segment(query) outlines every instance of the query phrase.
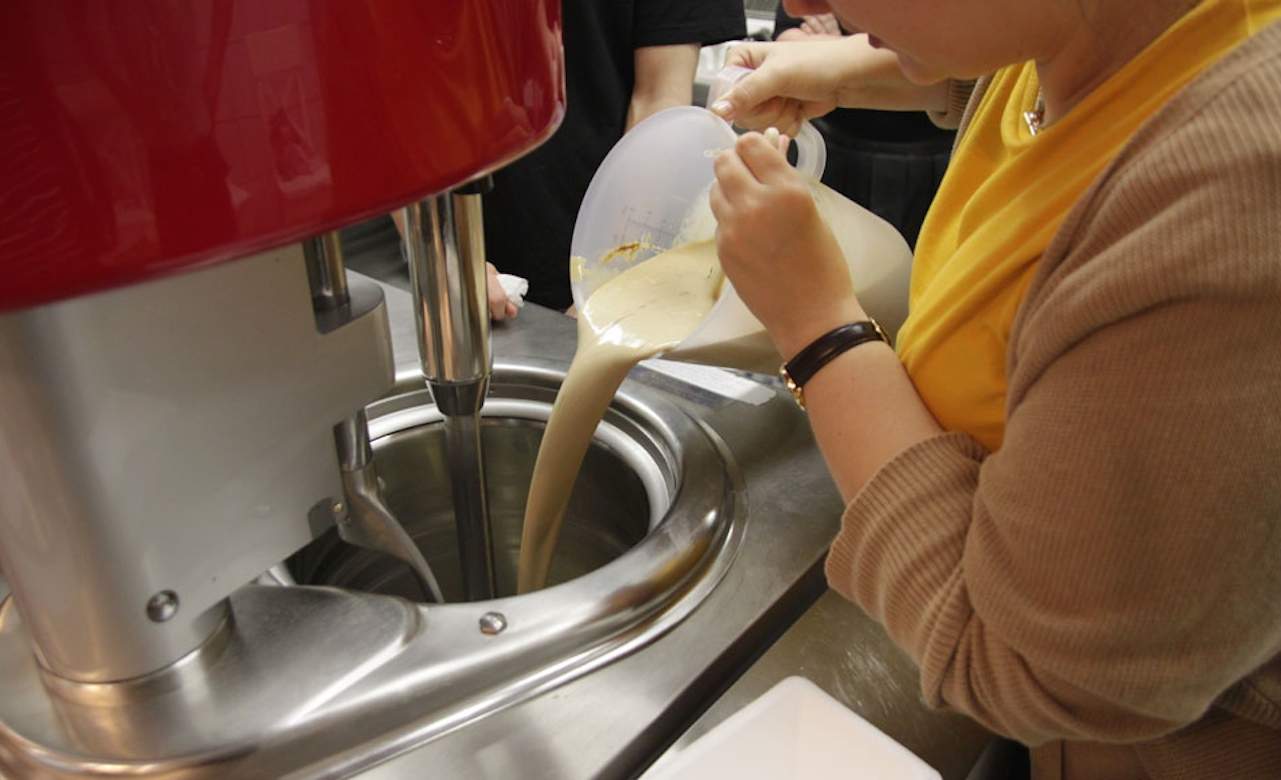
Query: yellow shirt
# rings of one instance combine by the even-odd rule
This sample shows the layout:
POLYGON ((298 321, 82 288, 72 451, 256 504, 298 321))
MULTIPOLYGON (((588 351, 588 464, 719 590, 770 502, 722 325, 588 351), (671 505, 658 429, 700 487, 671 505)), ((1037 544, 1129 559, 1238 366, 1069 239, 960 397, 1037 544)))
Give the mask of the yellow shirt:
POLYGON ((1281 0, 1205 0, 1058 120, 1033 137, 1022 114, 1035 108, 1039 88, 1034 62, 1005 68, 994 76, 960 142, 919 236, 910 291, 910 315, 897 337, 900 357, 929 409, 946 430, 967 432, 992 452, 1000 447, 1004 430, 1007 343, 1012 323, 1041 255, 1071 208, 1143 123, 1210 64, 1281 15, 1281 0))

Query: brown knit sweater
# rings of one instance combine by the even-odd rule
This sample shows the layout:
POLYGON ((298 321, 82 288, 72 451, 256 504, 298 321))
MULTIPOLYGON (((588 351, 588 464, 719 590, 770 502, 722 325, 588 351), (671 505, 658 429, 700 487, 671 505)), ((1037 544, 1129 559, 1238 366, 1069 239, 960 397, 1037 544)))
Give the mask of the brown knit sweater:
POLYGON ((850 503, 826 566, 831 586, 866 609, 919 661, 926 701, 965 712, 990 728, 1033 746, 1036 777, 1281 778, 1281 26, 1273 24, 1205 72, 1145 125, 1071 212, 1044 256, 1009 335, 1007 425, 1003 448, 991 455, 964 434, 944 434, 900 452, 850 503))

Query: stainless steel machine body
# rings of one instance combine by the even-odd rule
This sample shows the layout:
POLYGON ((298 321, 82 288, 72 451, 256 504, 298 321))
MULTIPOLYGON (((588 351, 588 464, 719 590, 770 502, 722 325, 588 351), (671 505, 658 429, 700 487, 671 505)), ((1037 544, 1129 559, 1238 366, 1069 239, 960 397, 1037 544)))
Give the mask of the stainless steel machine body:
MULTIPOLYGON (((630 550, 601 568, 553 588, 518 597, 444 606, 416 606, 402 599, 324 588, 249 585, 232 594, 229 625, 193 654, 161 672, 120 686, 53 686, 52 691, 28 651, 25 625, 10 601, 0 615, 0 768, 25 776, 108 775, 219 777, 344 776, 451 734, 631 652, 667 632, 690 613, 728 571, 741 538, 742 487, 717 438, 652 389, 625 386, 610 423, 618 432, 607 446, 644 450, 627 457, 656 463, 647 487, 659 522, 630 550)), ((369 409, 376 454, 383 438, 429 421, 416 371, 399 393, 369 409)), ((527 365, 499 368, 503 384, 546 410, 561 374, 555 369, 527 365)), ((496 405, 505 418, 521 407, 496 405)))
MULTIPOLYGON (((335 425, 334 435, 342 478, 346 511, 334 512, 338 517, 337 530, 341 537, 351 544, 388 554, 404 562, 415 576, 421 596, 438 603, 444 600, 433 573, 421 554, 382 500, 377 472, 373 464, 366 413, 362 409, 335 425)), ((350 308, 351 302, 340 233, 332 231, 305 242, 303 246, 314 307, 326 318, 332 312, 350 308)))
POLYGON ((431 384, 438 403, 444 414, 457 415, 478 411, 484 399, 492 359, 486 289, 480 195, 450 193, 405 207, 406 247, 415 301, 416 332, 423 377, 431 384))
POLYGON ((491 367, 481 195, 477 184, 460 191, 446 194, 404 208, 405 244, 415 304, 414 311, 422 372, 443 415, 450 469, 450 486, 458 532, 457 542, 468 600, 491 598, 496 594, 493 542, 488 515, 483 452, 481 446, 479 415, 488 389, 491 367))
POLYGON ((58 677, 89 684, 131 679, 168 666, 200 645, 226 617, 223 599, 306 542, 334 518, 333 504, 343 495, 331 429, 390 385, 392 368, 382 292, 369 282, 352 286, 350 307, 330 313, 321 328, 311 303, 300 251, 297 245, 206 270, 0 316, 0 442, 0 464, 7 486, 0 494, 0 560, 45 668, 58 677))

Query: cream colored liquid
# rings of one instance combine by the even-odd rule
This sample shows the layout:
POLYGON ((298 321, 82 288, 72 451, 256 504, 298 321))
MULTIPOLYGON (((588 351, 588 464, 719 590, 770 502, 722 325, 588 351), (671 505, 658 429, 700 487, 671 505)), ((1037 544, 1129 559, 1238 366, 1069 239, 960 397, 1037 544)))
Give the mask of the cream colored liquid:
POLYGON ((782 361, 767 332, 762 330, 755 333, 702 346, 670 351, 667 356, 670 359, 716 366, 733 368, 767 374, 776 374, 782 361))
POLYGON ((578 314, 578 344, 576 354, 556 400, 538 452, 525 513, 518 572, 517 593, 526 593, 544 586, 573 484, 597 426, 629 370, 640 361, 671 349, 691 334, 714 304, 723 279, 712 240, 676 247, 635 266, 604 283, 592 295, 578 314))

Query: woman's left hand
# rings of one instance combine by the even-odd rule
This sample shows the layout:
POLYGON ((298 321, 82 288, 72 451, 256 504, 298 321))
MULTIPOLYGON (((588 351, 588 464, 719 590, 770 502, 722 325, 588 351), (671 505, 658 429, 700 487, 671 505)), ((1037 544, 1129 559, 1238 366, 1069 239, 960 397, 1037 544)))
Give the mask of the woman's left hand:
POLYGON ((717 250, 723 269, 744 303, 764 324, 781 356, 788 361, 815 339, 839 325, 866 318, 855 296, 848 267, 834 236, 819 213, 806 181, 785 160, 786 137, 779 144, 756 132, 741 135, 733 149, 722 152, 714 162, 716 181, 710 193, 710 206, 718 224, 716 234, 717 250))

